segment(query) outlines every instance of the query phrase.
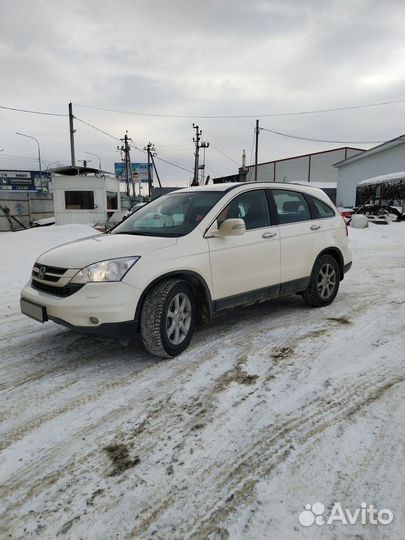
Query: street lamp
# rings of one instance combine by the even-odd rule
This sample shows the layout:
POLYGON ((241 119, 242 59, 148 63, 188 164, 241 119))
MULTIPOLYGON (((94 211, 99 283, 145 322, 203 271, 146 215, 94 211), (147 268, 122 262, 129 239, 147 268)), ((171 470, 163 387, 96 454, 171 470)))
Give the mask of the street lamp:
POLYGON ((100 156, 99 156, 96 154, 91 152, 85 151, 83 152, 90 155, 92 155, 98 158, 99 165, 99 169, 101 172, 101 160, 100 156))
POLYGON ((40 177, 42 177, 42 167, 41 162, 40 145, 38 139, 35 138, 35 137, 27 135, 22 133, 16 132, 16 134, 22 136, 35 140, 37 144, 38 148, 38 155, 39 169, 40 177))
POLYGON ((41 160, 42 164, 45 164, 45 171, 50 171, 52 166, 60 163, 59 159, 58 161, 56 161, 50 162, 43 159, 41 160))
POLYGON ((91 163, 92 160, 76 160, 80 163, 81 162, 83 163, 83 167, 87 167, 88 162, 89 163, 91 163))

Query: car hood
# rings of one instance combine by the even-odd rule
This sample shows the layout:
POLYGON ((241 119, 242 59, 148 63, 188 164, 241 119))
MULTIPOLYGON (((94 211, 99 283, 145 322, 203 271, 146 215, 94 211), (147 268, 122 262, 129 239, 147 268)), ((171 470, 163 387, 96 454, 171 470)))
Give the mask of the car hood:
POLYGON ((172 238, 141 236, 125 234, 101 234, 87 238, 61 245, 44 253, 38 258, 38 262, 44 265, 66 268, 81 268, 98 261, 116 258, 134 256, 141 256, 146 253, 171 246, 177 244, 177 238, 172 238))

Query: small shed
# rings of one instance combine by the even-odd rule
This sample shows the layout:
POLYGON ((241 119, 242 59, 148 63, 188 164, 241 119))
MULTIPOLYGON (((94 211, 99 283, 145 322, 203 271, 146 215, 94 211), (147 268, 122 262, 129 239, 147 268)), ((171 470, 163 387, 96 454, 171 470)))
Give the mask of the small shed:
POLYGON ((345 207, 352 207, 356 204, 356 197, 357 185, 364 180, 369 180, 378 176, 394 174, 405 169, 405 135, 400 135, 394 139, 390 140, 363 152, 336 163, 335 166, 338 170, 337 205, 345 207))
POLYGON ((114 212, 121 209, 120 182, 113 174, 87 167, 61 167, 53 170, 52 190, 54 199, 55 224, 59 225, 75 223, 94 225, 98 223, 106 223, 114 212))
POLYGON ((405 205, 405 170, 366 179, 358 183, 356 191, 356 206, 360 206, 368 204, 372 204, 378 206, 389 206, 400 207, 402 212, 405 205))

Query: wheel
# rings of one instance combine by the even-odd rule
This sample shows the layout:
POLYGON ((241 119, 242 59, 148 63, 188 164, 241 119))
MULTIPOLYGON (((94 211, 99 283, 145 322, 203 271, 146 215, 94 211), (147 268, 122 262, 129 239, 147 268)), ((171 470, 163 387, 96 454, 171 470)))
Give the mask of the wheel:
POLYGON ((336 260, 333 256, 325 254, 319 257, 315 263, 311 275, 309 285, 302 295, 305 302, 307 304, 314 307, 320 307, 328 305, 333 302, 337 294, 339 288, 340 278, 339 266, 336 260))
POLYGON ((178 355, 188 347, 194 330, 196 315, 196 304, 193 292, 189 284, 185 281, 178 279, 167 279, 153 287, 146 297, 141 313, 140 324, 140 330, 143 343, 146 349, 155 356, 162 358, 169 358, 178 355))

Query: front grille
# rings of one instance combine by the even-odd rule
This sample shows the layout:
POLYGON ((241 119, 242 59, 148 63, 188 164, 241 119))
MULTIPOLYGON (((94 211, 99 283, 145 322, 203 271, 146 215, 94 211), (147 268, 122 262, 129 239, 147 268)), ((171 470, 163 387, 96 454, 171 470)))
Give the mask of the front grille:
POLYGON ((46 273, 48 273, 48 272, 53 274, 62 275, 66 273, 67 269, 63 268, 56 267, 44 265, 37 264, 38 267, 44 266, 46 269, 46 273))
POLYGON ((70 296, 75 293, 79 290, 85 285, 81 284, 68 284, 63 287, 55 287, 51 285, 40 282, 32 278, 31 285, 34 289, 40 290, 49 294, 61 297, 66 297, 70 296))
POLYGON ((32 270, 32 276, 37 279, 40 269, 44 268, 45 272, 41 279, 52 282, 57 282, 67 271, 67 269, 44 265, 36 263, 32 270))
MULTIPOLYGON (((46 273, 43 279, 50 282, 57 282, 60 280, 60 276, 55 276, 47 274, 46 273)), ((38 278, 38 273, 34 271, 33 270, 32 275, 34 278, 38 278)))

